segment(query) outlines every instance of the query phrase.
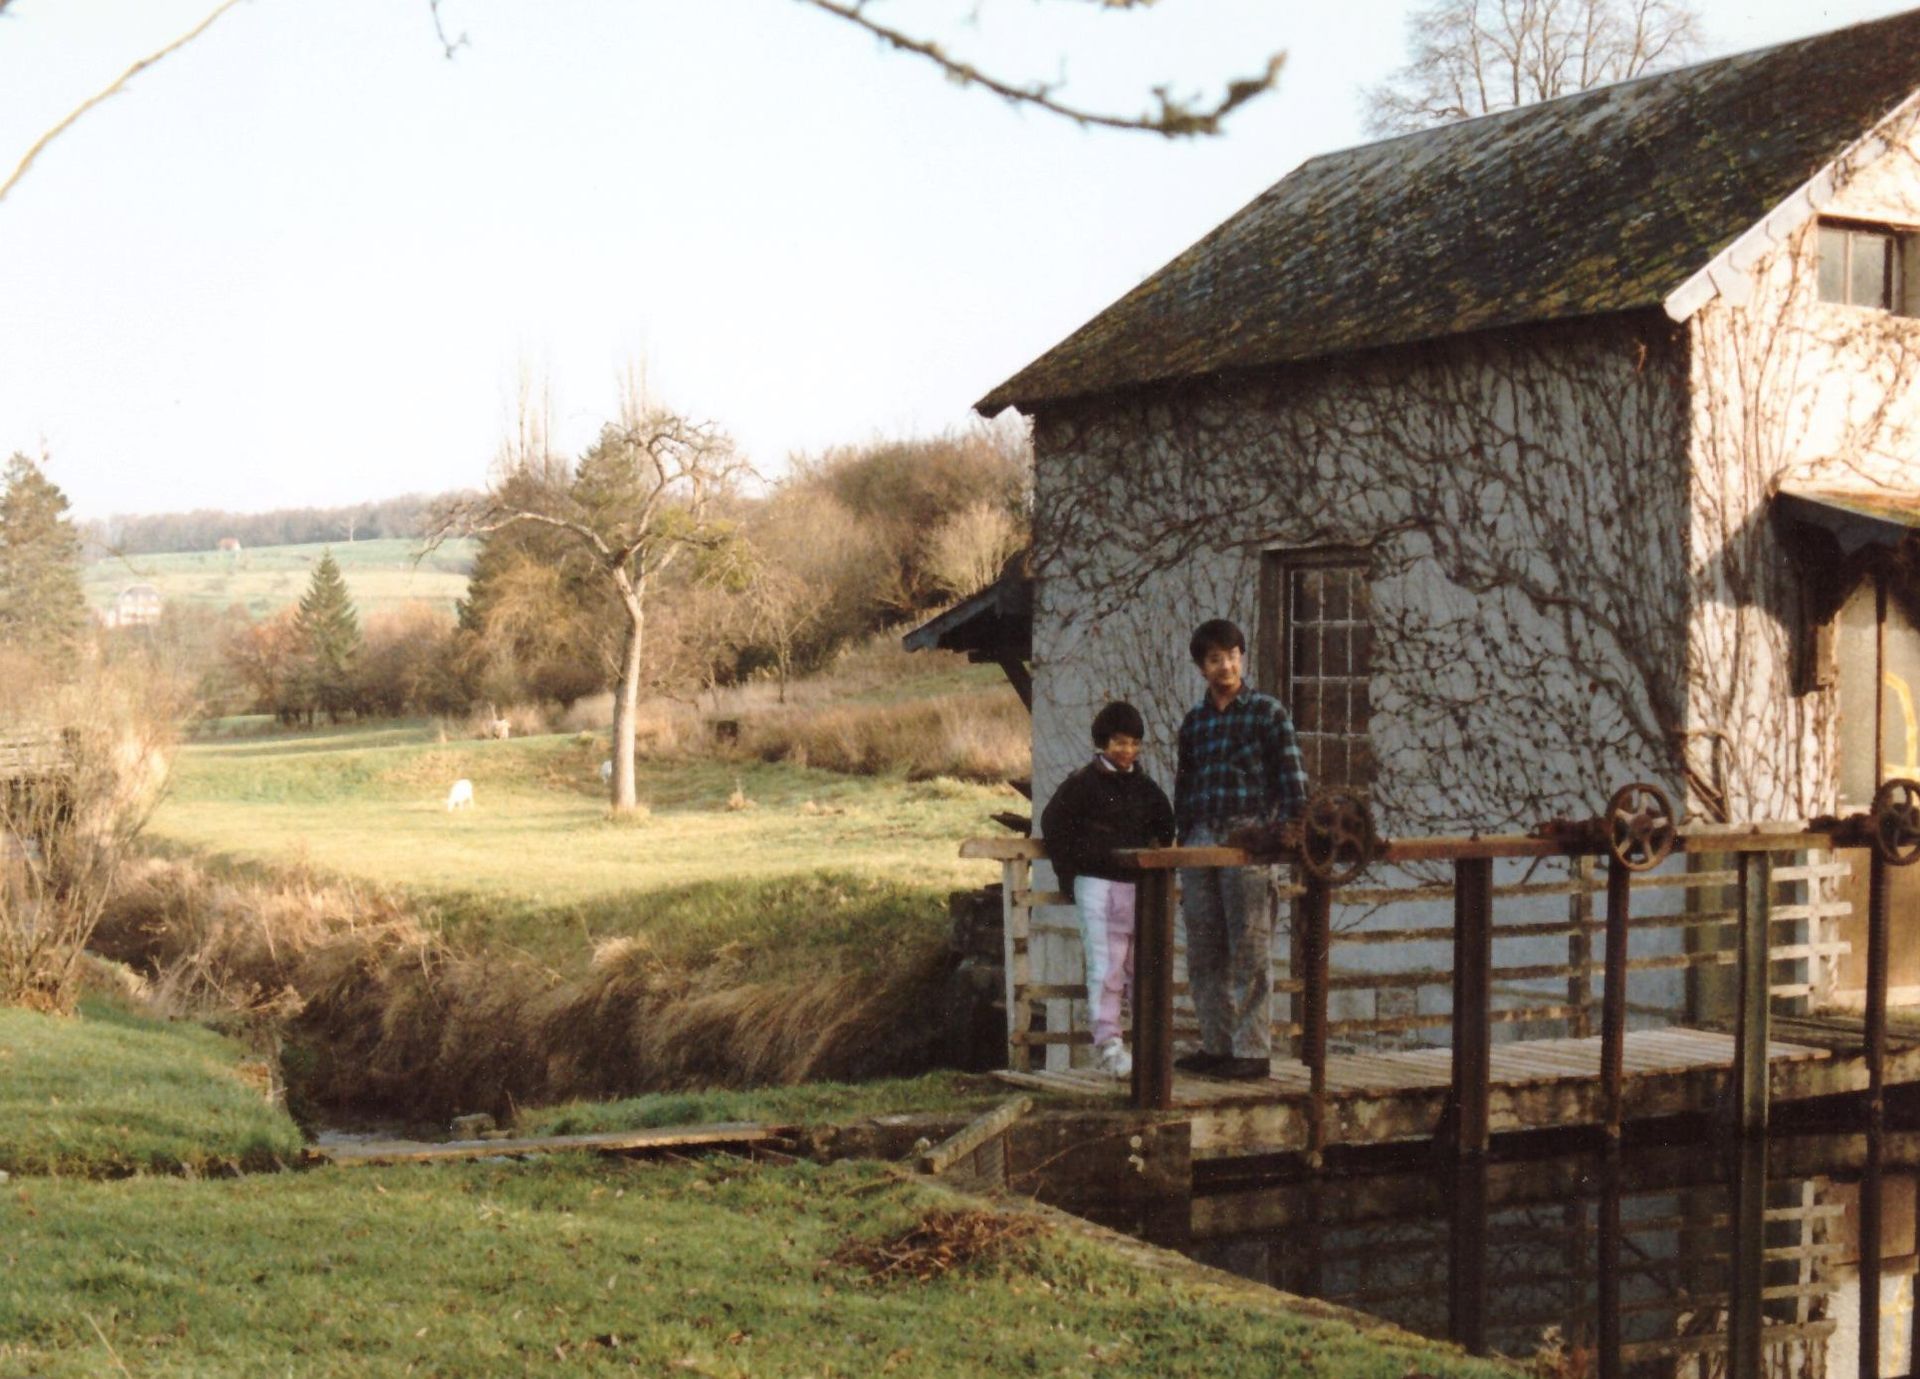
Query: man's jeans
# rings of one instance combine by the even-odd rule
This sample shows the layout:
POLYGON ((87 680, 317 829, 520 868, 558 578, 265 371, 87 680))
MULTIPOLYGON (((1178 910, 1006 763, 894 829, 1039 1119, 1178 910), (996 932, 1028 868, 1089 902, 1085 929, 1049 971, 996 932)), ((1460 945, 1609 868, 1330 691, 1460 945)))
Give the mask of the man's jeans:
MULTIPOLYGON (((1187 970, 1204 1052, 1243 1058, 1270 1056, 1271 935, 1270 867, 1251 866, 1234 868, 1183 868, 1178 871, 1187 944, 1187 970)), ((1198 826, 1182 843, 1191 846, 1221 845, 1231 826, 1198 826)))

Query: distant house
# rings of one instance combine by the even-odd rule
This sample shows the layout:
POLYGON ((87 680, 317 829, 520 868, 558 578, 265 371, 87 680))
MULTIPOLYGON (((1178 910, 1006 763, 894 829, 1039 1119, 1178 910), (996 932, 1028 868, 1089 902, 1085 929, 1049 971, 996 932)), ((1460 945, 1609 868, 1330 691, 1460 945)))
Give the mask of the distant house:
POLYGON ((163 600, 160 592, 153 584, 137 583, 125 587, 118 593, 103 619, 106 626, 119 628, 154 625, 160 620, 163 600))
MULTIPOLYGON (((1035 798, 1042 800, 1086 751, 1086 725, 1103 699, 1124 695, 1147 709, 1154 773, 1171 776, 1173 729, 1201 691, 1185 649, 1193 624, 1223 614, 1247 627, 1255 681, 1291 704, 1314 781, 1366 791, 1389 834, 1515 827, 1594 812, 1613 787, 1639 777, 1662 783, 1695 817, 1785 818, 1863 806, 1883 777, 1920 772, 1920 262, 1920 10, 1783 45, 1311 159, 979 403, 986 416, 1014 406, 1032 419, 1036 469, 1033 627, 1035 798)), ((1896 983, 1920 984, 1919 941, 1897 958, 1896 983)))

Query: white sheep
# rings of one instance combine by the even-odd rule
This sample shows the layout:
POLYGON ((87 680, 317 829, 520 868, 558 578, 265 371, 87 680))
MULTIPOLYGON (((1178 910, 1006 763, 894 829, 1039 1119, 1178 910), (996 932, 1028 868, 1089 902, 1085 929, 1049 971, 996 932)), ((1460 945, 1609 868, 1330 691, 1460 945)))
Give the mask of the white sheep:
POLYGON ((497 740, 505 740, 510 738, 511 732, 511 725, 509 720, 505 718, 495 718, 491 723, 491 733, 493 738, 497 740))
POLYGON ((450 812, 458 808, 471 807, 474 801, 474 794, 471 779, 461 778, 453 783, 446 797, 445 809, 450 812))

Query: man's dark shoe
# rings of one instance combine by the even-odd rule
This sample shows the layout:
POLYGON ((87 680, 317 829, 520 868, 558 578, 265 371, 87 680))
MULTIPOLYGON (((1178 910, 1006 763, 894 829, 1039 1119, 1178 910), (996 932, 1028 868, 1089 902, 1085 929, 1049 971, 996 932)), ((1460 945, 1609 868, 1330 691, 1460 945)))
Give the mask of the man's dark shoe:
POLYGON ((1209 1075, 1217 1078, 1233 1080, 1265 1080, 1271 1076, 1271 1061, 1265 1057, 1229 1057, 1219 1061, 1209 1075))
POLYGON ((1233 1061, 1230 1056, 1215 1054, 1201 1050, 1193 1052, 1176 1059, 1173 1066, 1178 1071, 1201 1075, 1213 1075, 1222 1064, 1233 1061))

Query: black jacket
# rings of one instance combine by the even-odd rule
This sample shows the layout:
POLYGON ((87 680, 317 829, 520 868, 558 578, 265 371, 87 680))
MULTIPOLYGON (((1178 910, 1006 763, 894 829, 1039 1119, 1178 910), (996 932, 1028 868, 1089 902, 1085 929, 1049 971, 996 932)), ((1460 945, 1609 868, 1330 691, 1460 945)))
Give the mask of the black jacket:
POLYGON ((1096 759, 1069 776, 1056 791, 1041 815, 1041 832, 1062 888, 1071 891, 1075 876, 1086 875, 1109 880, 1132 881, 1138 873, 1112 856, 1116 849, 1148 847, 1167 843, 1174 835, 1173 809, 1163 790, 1138 767, 1124 773, 1107 769, 1096 759))

